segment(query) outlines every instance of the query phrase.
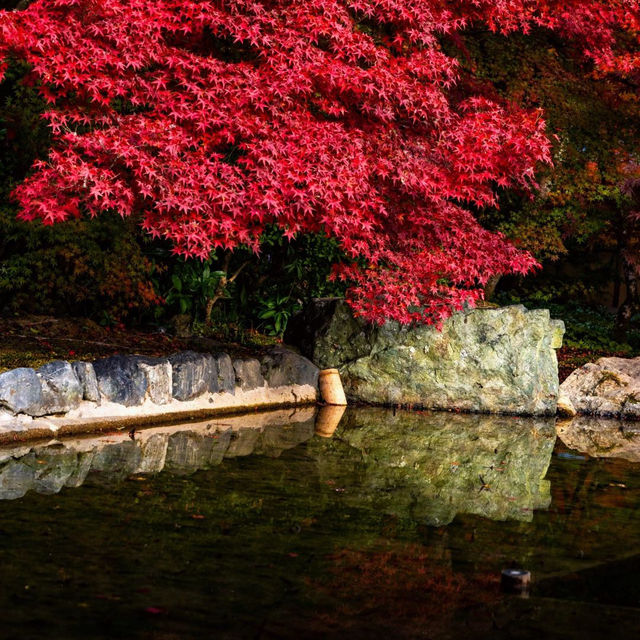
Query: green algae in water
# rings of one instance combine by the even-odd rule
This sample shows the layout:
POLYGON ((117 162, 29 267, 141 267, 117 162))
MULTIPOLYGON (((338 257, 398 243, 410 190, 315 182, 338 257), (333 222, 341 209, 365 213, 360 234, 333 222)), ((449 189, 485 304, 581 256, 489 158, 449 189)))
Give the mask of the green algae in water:
POLYGON ((639 566, 640 542, 640 467, 620 458, 562 457, 571 451, 555 438, 554 421, 504 417, 405 413, 365 409, 348 411, 332 439, 314 437, 314 414, 279 414, 259 427, 239 419, 142 431, 132 440, 126 434, 5 450, 0 458, 0 491, 4 496, 0 534, 2 638, 192 638, 461 637, 513 638, 546 637, 633 637, 640 621, 639 566), (533 574, 534 588, 529 600, 502 597, 497 586, 501 568, 524 565, 533 574))

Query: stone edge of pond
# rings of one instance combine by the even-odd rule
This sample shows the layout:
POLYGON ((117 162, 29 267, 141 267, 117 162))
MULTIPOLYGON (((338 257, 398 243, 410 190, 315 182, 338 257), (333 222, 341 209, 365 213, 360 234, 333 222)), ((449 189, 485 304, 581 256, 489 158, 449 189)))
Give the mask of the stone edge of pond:
POLYGON ((275 347, 259 357, 232 357, 222 352, 211 353, 181 352, 163 358, 129 355, 117 355, 91 362, 53 361, 37 369, 19 368, 0 374, 0 443, 10 443, 62 435, 95 432, 248 412, 257 410, 292 407, 317 403, 319 368, 298 353, 284 347, 275 347))

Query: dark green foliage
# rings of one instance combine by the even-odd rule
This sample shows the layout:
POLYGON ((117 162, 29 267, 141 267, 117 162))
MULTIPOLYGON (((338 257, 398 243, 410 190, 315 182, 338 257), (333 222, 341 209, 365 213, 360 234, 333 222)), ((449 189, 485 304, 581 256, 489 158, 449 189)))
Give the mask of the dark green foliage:
POLYGON ((282 335, 291 316, 312 298, 343 294, 343 285, 328 281, 332 264, 343 256, 334 240, 318 234, 306 234, 289 241, 275 228, 270 228, 262 237, 260 254, 256 255, 246 249, 240 249, 230 254, 226 252, 213 253, 207 261, 172 257, 169 248, 153 244, 149 250, 155 261, 163 266, 163 273, 156 279, 156 287, 164 296, 167 305, 157 310, 157 320, 164 321, 177 314, 189 314, 196 325, 209 324, 215 329, 230 325, 250 327, 273 336, 282 335))
POLYGON ((44 106, 35 89, 24 84, 25 66, 16 64, 11 67, 4 82, 0 86, 0 230, 0 310, 7 312, 87 316, 106 322, 139 319, 160 300, 150 283, 154 265, 143 254, 137 225, 114 214, 98 220, 76 220, 53 226, 22 222, 16 219, 17 208, 10 198, 11 191, 26 175, 34 159, 46 157, 49 144, 48 128, 42 117, 44 106))

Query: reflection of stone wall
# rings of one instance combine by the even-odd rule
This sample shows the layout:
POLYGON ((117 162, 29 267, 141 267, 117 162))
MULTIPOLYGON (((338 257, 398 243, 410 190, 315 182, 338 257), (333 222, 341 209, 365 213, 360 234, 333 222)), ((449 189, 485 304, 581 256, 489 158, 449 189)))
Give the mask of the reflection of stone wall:
POLYGON ((0 499, 13 499, 21 497, 31 490, 45 494, 57 493, 65 487, 77 487, 88 481, 103 484, 116 483, 133 474, 156 473, 165 469, 175 474, 188 474, 220 464, 224 458, 255 454, 277 457, 285 450, 295 447, 313 436, 316 410, 314 406, 295 411, 277 411, 247 416, 238 416, 192 424, 155 428, 137 432, 132 439, 125 433, 88 439, 67 440, 63 443, 31 447, 27 446, 0 450, 0 499))
POLYGON ((433 525, 447 524, 459 513, 469 513, 499 520, 532 520, 534 510, 549 506, 549 484, 544 480, 555 440, 554 420, 447 414, 422 414, 369 408, 348 410, 333 438, 312 438, 316 428, 316 407, 307 407, 296 412, 278 411, 140 431, 131 440, 126 434, 71 440, 47 446, 23 447, 0 450, 0 498, 17 499, 30 490, 46 494, 87 483, 114 484, 133 474, 156 473, 164 470, 181 475, 220 464, 223 459, 253 454, 273 457, 306 442, 305 459, 312 459, 316 477, 300 478, 312 490, 318 483, 343 494, 342 500, 354 508, 366 507, 433 525))
POLYGON ((380 327, 369 325, 353 317, 345 302, 332 299, 316 300, 303 314, 291 322, 287 338, 320 367, 339 367, 347 397, 353 400, 377 404, 412 404, 434 409, 457 409, 474 412, 505 413, 524 415, 555 415, 558 390, 558 374, 555 350, 561 346, 564 324, 551 319, 547 310, 527 311, 522 305, 495 309, 479 309, 456 314, 447 320, 440 331, 428 326, 402 327, 392 322, 380 327))
POLYGON ((322 448, 318 452, 318 461, 325 479, 339 483, 348 465, 358 476, 358 483, 345 489, 345 499, 356 503, 367 502, 385 512, 400 515, 408 511, 416 518, 432 525, 442 525, 451 522, 457 513, 470 513, 498 520, 512 519, 531 521, 534 509, 548 508, 550 501, 549 483, 544 479, 550 462, 555 440, 555 427, 553 418, 526 419, 503 416, 466 415, 446 413, 423 415, 410 412, 398 412, 394 417, 387 411, 372 408, 349 411, 338 432, 339 442, 326 442, 323 447, 336 448, 336 455, 327 456, 322 448))
POLYGON ((219 410, 239 409, 260 406, 283 406, 312 403, 317 399, 318 368, 305 358, 285 348, 277 347, 258 358, 232 358, 224 353, 204 353, 184 352, 165 358, 153 358, 138 356, 114 356, 92 363, 55 361, 35 370, 26 367, 0 374, 0 437, 7 440, 10 433, 14 439, 23 439, 31 435, 43 436, 45 431, 57 431, 65 427, 77 429, 83 425, 90 428, 92 424, 141 417, 164 417, 178 414, 213 413, 219 410))

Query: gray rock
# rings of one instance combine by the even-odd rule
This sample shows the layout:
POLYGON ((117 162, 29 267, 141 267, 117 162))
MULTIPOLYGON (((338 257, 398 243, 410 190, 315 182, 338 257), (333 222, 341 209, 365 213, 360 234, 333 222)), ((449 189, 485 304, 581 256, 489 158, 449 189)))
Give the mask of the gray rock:
POLYGON ((292 350, 280 347, 275 347, 261 359, 261 369, 268 386, 272 388, 293 385, 309 385, 317 388, 319 371, 318 367, 311 361, 292 350))
POLYGON ((33 416, 39 415, 42 398, 42 391, 41 382, 35 371, 30 368, 18 368, 13 370, 0 374, 0 406, 4 406, 14 413, 22 413, 33 416))
POLYGON ((126 356, 118 355, 100 360, 93 364, 101 397, 106 400, 127 406, 139 405, 143 403, 147 392, 148 385, 146 373, 139 367, 139 359, 134 356, 126 356))
POLYGON ((234 394, 236 381, 234 367, 231 359, 229 355, 225 353, 215 353, 210 355, 214 365, 213 374, 210 383, 209 390, 214 393, 223 392, 234 394))
POLYGON ((47 415, 59 413, 65 413, 78 406, 83 397, 83 388, 70 363, 65 361, 53 361, 42 366, 36 372, 41 381, 42 395, 39 415, 47 415))
POLYGON ((147 391, 151 400, 156 404, 161 405, 170 403, 172 399, 172 366, 167 358, 160 358, 138 357, 138 366, 145 376, 147 384, 147 391))
POLYGON ((634 420, 640 420, 640 357, 631 359, 610 357, 600 359, 593 363, 588 363, 571 373, 561 386, 561 392, 570 402, 577 413, 604 416, 634 420))
POLYGON ((212 386, 217 386, 218 372, 215 359, 209 354, 204 354, 189 351, 171 355, 169 359, 172 367, 172 398, 182 401, 190 400, 210 391, 212 386))
POLYGON ((233 361, 233 366, 235 373, 236 384, 244 391, 265 387, 265 380, 261 371, 261 364, 256 358, 238 358, 233 361))
POLYGON ((530 415, 555 415, 558 393, 558 374, 555 350, 561 346, 564 324, 551 319, 547 310, 528 311, 522 306, 491 309, 476 309, 456 314, 447 320, 440 331, 428 326, 401 326, 393 322, 378 327, 354 318, 344 301, 324 299, 316 302, 298 318, 292 320, 292 328, 286 337, 297 342, 303 352, 322 368, 338 368, 349 400, 378 404, 406 404, 438 409, 455 409, 473 412, 530 415))
POLYGON ((93 365, 91 363, 80 361, 76 361, 72 363, 74 371, 83 389, 83 399, 92 402, 100 403, 100 394, 97 379, 93 365))

